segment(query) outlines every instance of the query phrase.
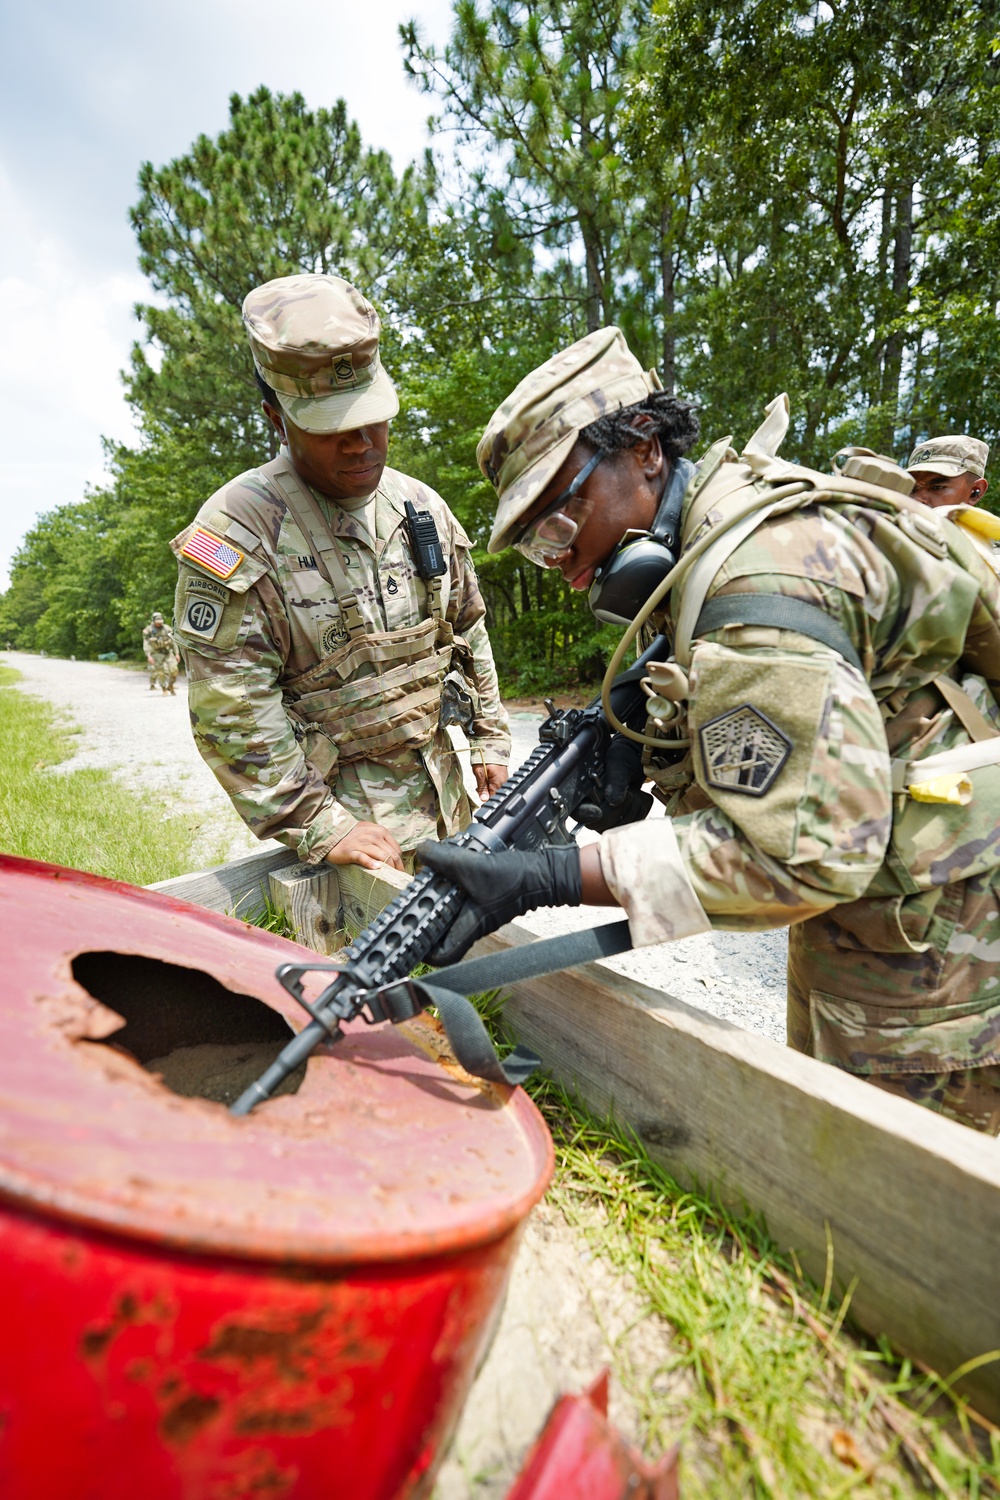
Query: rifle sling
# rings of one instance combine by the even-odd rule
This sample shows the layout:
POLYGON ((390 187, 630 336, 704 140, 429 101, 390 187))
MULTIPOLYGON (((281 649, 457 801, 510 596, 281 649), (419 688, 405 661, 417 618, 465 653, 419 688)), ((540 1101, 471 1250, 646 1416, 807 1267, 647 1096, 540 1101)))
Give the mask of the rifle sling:
POLYGON ((522 1084, 540 1064, 537 1054, 519 1045, 501 1062, 479 1015, 465 996, 567 969, 583 963, 629 951, 633 947, 627 920, 538 941, 443 968, 425 977, 404 981, 409 992, 419 997, 423 1003, 436 1005, 455 1057, 468 1073, 495 1083, 522 1084))

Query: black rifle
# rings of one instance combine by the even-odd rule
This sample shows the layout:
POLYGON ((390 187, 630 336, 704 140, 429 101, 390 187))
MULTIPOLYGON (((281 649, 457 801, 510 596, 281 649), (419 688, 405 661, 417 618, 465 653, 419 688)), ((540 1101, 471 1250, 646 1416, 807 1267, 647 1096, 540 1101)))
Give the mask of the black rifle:
MULTIPOLYGON (((341 1040, 341 1023, 361 1016, 370 1023, 410 1019, 415 1012, 412 1003, 397 1009, 393 1002, 401 991, 383 988, 405 977, 432 952, 457 915, 465 895, 445 878, 426 869, 414 879, 353 942, 336 964, 281 965, 276 976, 313 1017, 310 1023, 286 1045, 274 1063, 231 1105, 231 1114, 244 1115, 270 1095, 324 1040, 341 1040), (319 970, 334 972, 337 976, 312 1005, 304 999, 302 975, 319 970)), ((489 853, 512 848, 532 850, 546 843, 565 844, 575 842, 567 824, 584 805, 602 802, 605 757, 613 736, 598 699, 583 709, 551 710, 539 730, 540 744, 514 774, 475 814, 471 826, 447 842, 489 853)), ((661 634, 630 669, 617 678, 611 690, 611 706, 621 722, 633 725, 644 724, 646 700, 639 683, 646 660, 668 655, 668 641, 661 634)), ((637 821, 647 815, 653 799, 641 790, 631 789, 612 821, 619 823, 637 821)))

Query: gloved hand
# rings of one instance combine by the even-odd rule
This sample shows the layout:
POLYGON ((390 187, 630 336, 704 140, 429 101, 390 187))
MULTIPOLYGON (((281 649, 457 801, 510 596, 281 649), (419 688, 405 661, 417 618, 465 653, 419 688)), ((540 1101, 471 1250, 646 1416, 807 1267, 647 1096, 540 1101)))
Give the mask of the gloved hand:
POLYGON ((581 901, 580 853, 576 845, 547 846, 535 851, 514 850, 491 853, 430 842, 420 845, 415 852, 424 865, 453 882, 466 893, 466 900, 448 931, 428 958, 437 967, 456 962, 477 939, 540 905, 579 905, 581 901))
POLYGON ((629 822, 642 820, 649 813, 653 798, 640 790, 644 777, 642 762, 643 746, 617 733, 612 740, 605 759, 603 792, 600 802, 583 803, 576 809, 576 821, 598 832, 629 822))

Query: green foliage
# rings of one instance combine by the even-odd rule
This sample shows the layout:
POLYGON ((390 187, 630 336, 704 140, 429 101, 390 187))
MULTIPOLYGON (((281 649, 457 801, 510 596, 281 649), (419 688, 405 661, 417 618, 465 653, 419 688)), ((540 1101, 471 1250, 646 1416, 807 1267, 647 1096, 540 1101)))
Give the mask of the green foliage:
POLYGON ((25 695, 13 686, 20 674, 0 665, 0 849, 12 854, 75 868, 140 885, 176 876, 189 869, 188 854, 195 831, 188 818, 172 815, 157 798, 132 792, 103 770, 59 771, 59 764, 73 754, 72 730, 65 726, 47 703, 25 695))
POLYGON ((314 111, 298 94, 233 96, 228 127, 164 166, 142 165, 133 222, 142 266, 159 298, 139 309, 144 328, 125 381, 142 433, 138 446, 109 449, 109 485, 43 519, 26 538, 0 609, 0 639, 75 655, 138 651, 138 630, 152 608, 170 609, 174 566, 164 543, 226 479, 273 454, 240 324, 241 300, 253 285, 297 270, 334 270, 361 285, 383 315, 383 355, 402 396, 389 461, 438 488, 472 538, 505 687, 526 691, 596 683, 616 632, 595 625, 582 599, 514 554, 487 555, 494 500, 473 459, 486 420, 522 376, 556 349, 601 323, 619 322, 640 358, 701 406, 704 438, 750 436, 769 397, 788 389, 794 418, 786 452, 823 469, 841 445, 857 441, 900 456, 921 436, 952 430, 1000 439, 998 308, 1000 304, 1000 0, 791 0, 457 0, 450 42, 440 51, 423 43, 416 22, 400 28, 404 68, 442 111, 436 153, 396 175, 386 154, 366 148, 344 102, 314 111))

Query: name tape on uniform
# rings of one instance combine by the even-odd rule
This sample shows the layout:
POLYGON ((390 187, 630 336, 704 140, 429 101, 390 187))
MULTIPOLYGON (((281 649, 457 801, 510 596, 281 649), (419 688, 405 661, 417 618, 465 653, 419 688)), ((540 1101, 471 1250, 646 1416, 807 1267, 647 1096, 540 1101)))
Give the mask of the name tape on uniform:
POLYGON ((186 541, 181 549, 180 555, 199 565, 222 579, 227 579, 234 573, 244 559, 243 553, 200 527, 196 527, 186 541))

